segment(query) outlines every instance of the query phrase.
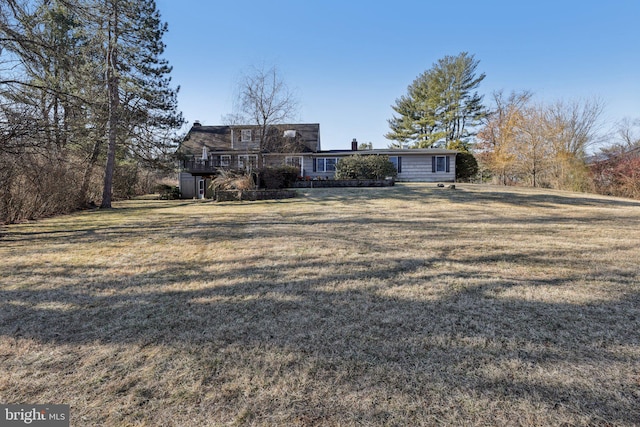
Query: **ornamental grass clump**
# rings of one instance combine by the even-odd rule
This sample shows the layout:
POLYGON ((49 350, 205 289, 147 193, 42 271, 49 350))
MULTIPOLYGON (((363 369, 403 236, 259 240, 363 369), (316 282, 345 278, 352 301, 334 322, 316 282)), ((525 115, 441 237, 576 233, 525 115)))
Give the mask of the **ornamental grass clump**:
POLYGON ((228 191, 237 192, 238 199, 241 199, 242 192, 256 189, 255 181, 253 175, 245 173, 244 171, 227 170, 221 169, 217 177, 212 180, 211 187, 215 192, 222 191, 228 191))

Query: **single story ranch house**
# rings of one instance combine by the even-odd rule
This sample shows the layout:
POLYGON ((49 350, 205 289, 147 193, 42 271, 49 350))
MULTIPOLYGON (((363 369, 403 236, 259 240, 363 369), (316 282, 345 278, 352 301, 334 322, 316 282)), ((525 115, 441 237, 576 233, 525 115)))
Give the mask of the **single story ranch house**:
POLYGON ((351 150, 322 150, 320 143, 320 124, 285 124, 269 126, 266 130, 254 125, 222 126, 204 126, 196 121, 179 146, 176 153, 180 163, 179 185, 182 198, 204 198, 210 196, 209 183, 221 169, 248 169, 274 166, 289 165, 299 169, 299 176, 303 179, 332 179, 335 174, 336 164, 344 157, 356 154, 369 155, 386 155, 396 167, 398 172, 396 182, 455 182, 455 160, 457 151, 436 148, 420 149, 374 149, 358 151, 358 142, 354 139, 351 144, 351 150))

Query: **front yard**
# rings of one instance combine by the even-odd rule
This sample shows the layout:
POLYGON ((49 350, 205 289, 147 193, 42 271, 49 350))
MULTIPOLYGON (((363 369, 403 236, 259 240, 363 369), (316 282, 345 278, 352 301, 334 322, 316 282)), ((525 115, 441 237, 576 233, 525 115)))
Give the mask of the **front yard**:
POLYGON ((399 184, 387 188, 300 189, 300 198, 257 202, 133 201, 116 203, 114 210, 87 212, 7 227, 0 237, 0 403, 70 403, 72 425, 497 425, 638 425, 640 412, 640 202, 580 194, 457 184, 458 190, 437 188, 432 184, 399 184))

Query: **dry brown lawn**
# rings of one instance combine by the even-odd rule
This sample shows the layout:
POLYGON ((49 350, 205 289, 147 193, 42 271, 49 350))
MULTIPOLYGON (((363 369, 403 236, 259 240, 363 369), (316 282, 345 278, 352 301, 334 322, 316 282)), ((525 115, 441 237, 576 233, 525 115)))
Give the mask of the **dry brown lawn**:
POLYGON ((424 184, 372 189, 306 190, 295 200, 236 203, 143 200, 117 203, 114 210, 85 212, 0 229, 0 403, 70 403, 72 426, 344 425, 640 425, 640 202, 580 194, 468 185, 451 190, 424 184))

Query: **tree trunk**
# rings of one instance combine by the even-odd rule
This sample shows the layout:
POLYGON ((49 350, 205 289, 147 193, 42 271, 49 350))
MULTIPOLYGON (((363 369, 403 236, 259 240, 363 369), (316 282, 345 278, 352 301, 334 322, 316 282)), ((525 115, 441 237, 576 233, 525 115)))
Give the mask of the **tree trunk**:
POLYGON ((101 140, 97 139, 94 144, 92 152, 84 171, 83 178, 77 200, 78 206, 84 206, 88 204, 87 196, 91 179, 92 172, 97 162, 102 142, 101 140))
MULTIPOLYGON (((115 166, 115 158, 117 146, 117 136, 118 116, 117 112, 118 102, 117 85, 114 90, 111 86, 109 90, 110 103, 109 108, 109 123, 108 138, 107 159, 105 171, 102 201, 100 207, 103 208, 111 208, 113 182, 113 178, 115 166), (115 91, 115 98, 112 93, 115 91)), ((111 82, 109 86, 113 85, 111 82)))
POLYGON ((113 181, 117 143, 119 120, 119 79, 117 73, 118 13, 117 2, 114 3, 113 21, 109 23, 109 40, 107 52, 107 89, 109 102, 108 121, 108 137, 107 160, 105 170, 103 193, 101 208, 111 208, 113 181))

